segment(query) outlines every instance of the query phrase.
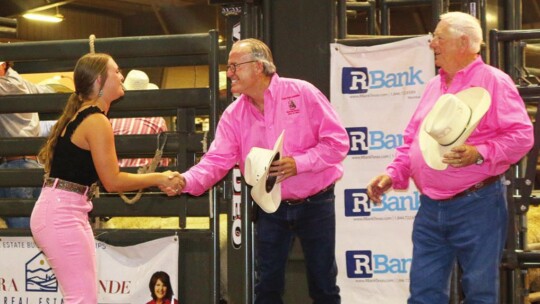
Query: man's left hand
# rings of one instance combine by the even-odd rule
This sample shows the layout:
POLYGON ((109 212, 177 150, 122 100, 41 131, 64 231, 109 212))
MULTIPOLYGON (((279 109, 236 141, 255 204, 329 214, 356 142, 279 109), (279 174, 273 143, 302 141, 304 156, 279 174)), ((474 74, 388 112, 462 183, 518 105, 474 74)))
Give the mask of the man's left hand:
POLYGON ((475 146, 464 144, 453 148, 452 147, 451 151, 443 155, 443 162, 453 167, 458 168, 467 166, 475 164, 480 155, 475 146))
POLYGON ((297 175, 296 163, 293 157, 287 156, 276 161, 272 162, 269 173, 270 176, 277 176, 278 178, 276 182, 279 183, 287 178, 292 176, 297 175))

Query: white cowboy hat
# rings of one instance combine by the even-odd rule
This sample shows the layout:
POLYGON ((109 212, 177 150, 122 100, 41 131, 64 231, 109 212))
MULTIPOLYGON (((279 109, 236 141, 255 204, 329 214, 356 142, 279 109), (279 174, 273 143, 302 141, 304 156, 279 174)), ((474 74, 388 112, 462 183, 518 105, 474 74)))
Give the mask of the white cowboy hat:
POLYGON ((270 177, 268 176, 270 168, 272 162, 280 159, 282 155, 282 151, 284 131, 282 131, 275 144, 273 150, 265 149, 257 147, 253 147, 248 154, 245 163, 245 177, 246 183, 252 186, 251 195, 254 201, 267 213, 272 213, 277 210, 281 202, 281 185, 276 183, 277 177, 270 177))
POLYGON ((462 91, 456 94, 445 94, 440 97, 424 119, 420 127, 419 139, 419 143, 422 154, 425 161, 432 169, 439 170, 445 170, 448 165, 442 162, 443 155, 449 152, 452 148, 463 144, 476 127, 489 108, 491 103, 491 97, 488 91, 479 87, 474 87, 462 91))
POLYGON ((140 90, 159 89, 157 85, 149 82, 149 77, 145 72, 138 70, 131 70, 127 75, 124 81, 123 85, 126 90, 140 90))
POLYGON ((73 86, 74 88, 73 80, 69 77, 61 75, 56 75, 52 77, 51 77, 39 82, 38 85, 41 85, 50 87, 54 92, 63 93, 69 93, 74 92, 73 86))

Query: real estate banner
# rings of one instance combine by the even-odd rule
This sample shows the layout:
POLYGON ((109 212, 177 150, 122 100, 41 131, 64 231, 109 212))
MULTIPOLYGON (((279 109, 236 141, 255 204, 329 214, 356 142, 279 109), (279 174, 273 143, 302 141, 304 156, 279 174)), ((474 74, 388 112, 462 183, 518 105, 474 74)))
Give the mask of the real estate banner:
MULTIPOLYGON (((147 303, 152 299, 149 287, 150 278, 156 271, 163 271, 169 274, 174 294, 177 295, 178 277, 178 262, 179 242, 176 236, 162 238, 132 246, 122 247, 113 246, 96 240, 96 252, 98 268, 98 303, 147 303)), ((0 242, 0 303, 35 304, 59 304, 64 303, 57 280, 44 255, 36 245, 31 237, 1 237, 0 242)))

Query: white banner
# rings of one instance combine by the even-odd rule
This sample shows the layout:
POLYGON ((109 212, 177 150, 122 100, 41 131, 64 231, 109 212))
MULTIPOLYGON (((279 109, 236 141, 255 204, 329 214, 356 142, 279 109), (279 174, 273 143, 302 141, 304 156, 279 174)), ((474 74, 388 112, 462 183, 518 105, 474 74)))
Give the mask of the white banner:
POLYGON ((411 235, 413 218, 419 206, 419 194, 412 183, 407 191, 391 191, 383 196, 383 203, 377 207, 368 200, 365 187, 372 178, 384 172, 385 167, 394 159, 394 149, 403 143, 403 132, 419 101, 425 85, 435 74, 433 53, 429 48, 429 35, 396 42, 368 47, 353 47, 331 43, 331 101, 341 118, 349 134, 351 149, 344 163, 345 171, 343 179, 338 183, 336 190, 336 254, 339 272, 338 279, 343 303, 405 303, 408 296, 408 285, 412 251, 411 235))
MULTIPOLYGON (((156 271, 164 271, 170 276, 173 293, 177 298, 178 274, 178 258, 179 248, 178 237, 170 236, 131 246, 119 248, 96 240, 96 253, 98 265, 98 303, 147 303, 152 299, 149 287, 150 278, 156 271)), ((1 237, 0 242, 0 303, 21 304, 62 304, 63 300, 58 283, 44 255, 35 244, 31 237, 1 237)))

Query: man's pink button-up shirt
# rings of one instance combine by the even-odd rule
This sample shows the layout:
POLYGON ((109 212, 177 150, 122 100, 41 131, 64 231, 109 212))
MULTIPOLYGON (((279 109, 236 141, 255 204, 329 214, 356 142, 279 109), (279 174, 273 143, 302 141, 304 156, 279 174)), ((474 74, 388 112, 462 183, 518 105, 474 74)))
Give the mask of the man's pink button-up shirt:
POLYGON ((280 77, 274 73, 270 84, 264 95, 264 113, 260 112, 252 103, 249 97, 242 95, 225 110, 218 124, 215 138, 208 151, 197 165, 185 172, 186 186, 182 191, 195 195, 200 195, 224 177, 237 162, 243 175, 245 158, 252 147, 272 149, 280 133, 284 130, 283 156, 290 156, 295 159, 298 175, 287 178, 282 184, 282 199, 304 198, 314 194, 339 179, 343 173, 342 162, 350 148, 348 136, 336 113, 327 99, 316 87, 306 81, 280 77))
POLYGON ((420 192, 433 199, 445 199, 465 190, 486 178, 504 173, 510 165, 521 159, 533 145, 534 140, 532 124, 527 114, 524 103, 519 94, 514 83, 509 76, 497 69, 485 64, 479 56, 475 61, 455 75, 450 87, 446 87, 444 79, 446 75, 445 71, 441 69, 440 74, 432 79, 427 85, 416 111, 404 132, 404 145, 397 149, 396 158, 387 168, 387 172, 392 180, 394 189, 404 189, 408 187, 411 176, 420 192), (418 140, 418 130, 424 118, 441 95, 448 93, 454 94, 471 87, 483 87, 491 94, 491 107, 467 140, 466 144, 474 145, 485 160, 482 165, 472 165, 460 168, 449 167, 442 171, 431 169, 423 159, 418 140))

